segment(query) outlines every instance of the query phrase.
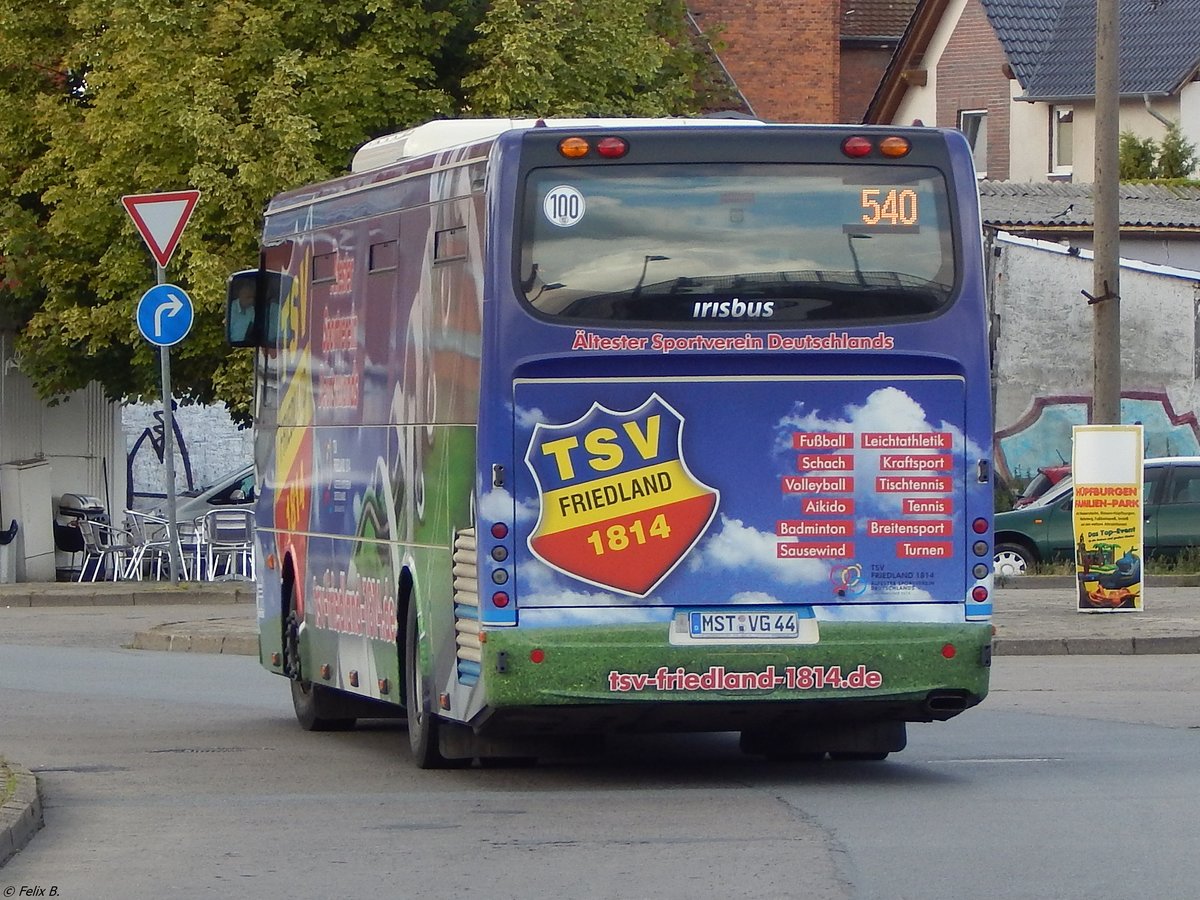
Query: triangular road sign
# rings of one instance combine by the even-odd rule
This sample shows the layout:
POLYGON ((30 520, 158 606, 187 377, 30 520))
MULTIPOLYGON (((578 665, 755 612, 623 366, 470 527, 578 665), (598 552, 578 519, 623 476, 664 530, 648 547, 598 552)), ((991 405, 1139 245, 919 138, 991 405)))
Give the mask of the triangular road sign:
POLYGON ((195 190, 139 195, 126 195, 120 199, 159 266, 166 268, 201 193, 195 190))

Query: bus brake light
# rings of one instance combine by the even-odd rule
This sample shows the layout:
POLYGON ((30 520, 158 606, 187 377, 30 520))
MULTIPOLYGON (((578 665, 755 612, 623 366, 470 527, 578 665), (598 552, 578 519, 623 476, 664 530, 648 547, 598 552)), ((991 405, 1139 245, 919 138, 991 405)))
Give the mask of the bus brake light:
POLYGON ((619 158, 624 156, 628 151, 628 143, 622 138, 609 136, 602 138, 598 141, 596 148, 599 155, 608 158, 619 158))
POLYGON ((853 136, 843 140, 842 147, 843 152, 846 156, 858 158, 867 156, 873 149, 872 142, 867 138, 860 136, 853 136))

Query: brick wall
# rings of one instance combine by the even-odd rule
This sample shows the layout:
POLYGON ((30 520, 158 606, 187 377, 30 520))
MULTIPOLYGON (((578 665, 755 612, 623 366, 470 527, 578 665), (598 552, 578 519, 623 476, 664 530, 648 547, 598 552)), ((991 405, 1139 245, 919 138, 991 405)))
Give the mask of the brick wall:
POLYGON ((968 0, 957 27, 937 65, 937 126, 957 127, 959 110, 987 109, 988 144, 987 177, 994 180, 1008 179, 1010 166, 1009 143, 1010 104, 1009 81, 1002 69, 1007 59, 979 1, 968 0))
POLYGON ((687 4, 701 29, 717 32, 717 37, 724 45, 719 57, 758 117, 774 121, 831 123, 837 121, 839 69, 839 4, 828 0, 702 0, 687 4))
POLYGON ((869 47, 844 45, 841 51, 840 70, 840 95, 837 121, 844 123, 860 123, 881 80, 893 53, 893 47, 869 47))

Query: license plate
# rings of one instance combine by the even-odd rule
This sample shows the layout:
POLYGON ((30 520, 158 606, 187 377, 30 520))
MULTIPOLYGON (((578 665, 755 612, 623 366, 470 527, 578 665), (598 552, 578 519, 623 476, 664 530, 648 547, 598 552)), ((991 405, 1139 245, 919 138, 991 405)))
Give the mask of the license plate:
POLYGON ((799 627, 795 611, 693 611, 689 613, 689 636, 698 639, 726 639, 796 638, 799 634, 799 627))

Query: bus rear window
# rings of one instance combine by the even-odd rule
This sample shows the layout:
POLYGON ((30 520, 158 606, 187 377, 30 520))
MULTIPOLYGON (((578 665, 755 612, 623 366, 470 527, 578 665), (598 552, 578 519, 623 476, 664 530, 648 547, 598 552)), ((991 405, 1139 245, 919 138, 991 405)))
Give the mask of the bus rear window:
POLYGON ((539 168, 529 173, 524 197, 517 290, 541 314, 572 319, 638 321, 663 325, 738 322, 776 328, 782 323, 854 324, 933 314, 949 303, 955 279, 954 249, 944 178, 936 169, 918 166, 767 164, 676 164, 539 168))

